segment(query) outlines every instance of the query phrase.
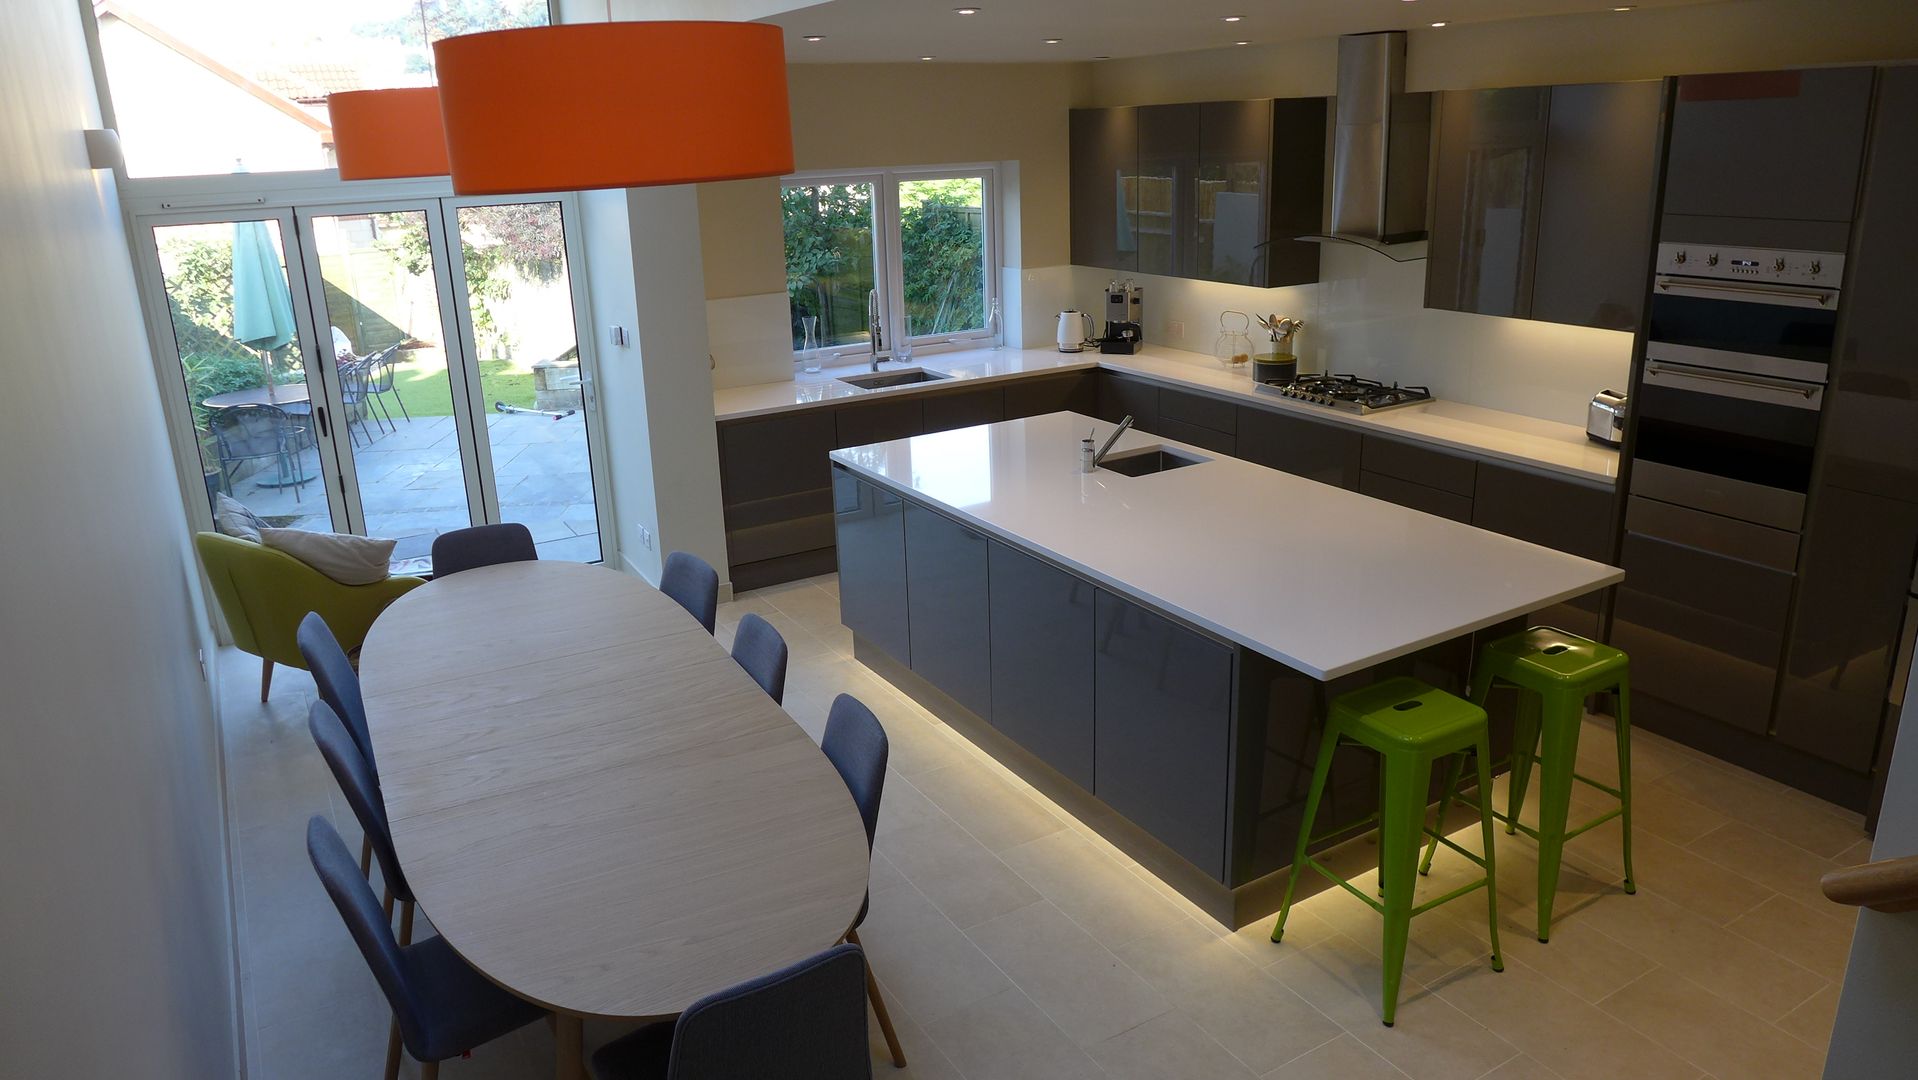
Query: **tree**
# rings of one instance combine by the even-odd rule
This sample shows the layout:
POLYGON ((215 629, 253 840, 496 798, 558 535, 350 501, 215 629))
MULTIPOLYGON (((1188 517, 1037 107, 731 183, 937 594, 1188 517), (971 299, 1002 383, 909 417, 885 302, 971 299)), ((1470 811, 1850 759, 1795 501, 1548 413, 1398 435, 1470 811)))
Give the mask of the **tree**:
POLYGON ((477 32, 548 25, 550 17, 546 0, 414 0, 408 15, 384 22, 370 23, 355 27, 355 33, 362 37, 399 42, 408 48, 407 70, 424 73, 432 70, 431 42, 448 37, 477 32))
POLYGON ((872 194, 870 185, 837 184, 786 188, 782 190, 786 269, 795 348, 802 343, 801 317, 819 317, 819 340, 823 345, 858 339, 864 334, 863 301, 865 291, 872 287, 872 194), (862 307, 855 324, 841 331, 832 303, 835 292, 857 292, 862 307), (835 279, 851 275, 850 290, 835 290, 835 279))
POLYGON ((954 178, 945 180, 913 181, 901 185, 901 244, 907 320, 910 334, 940 334, 981 328, 985 325, 984 295, 982 184, 977 178, 954 178))

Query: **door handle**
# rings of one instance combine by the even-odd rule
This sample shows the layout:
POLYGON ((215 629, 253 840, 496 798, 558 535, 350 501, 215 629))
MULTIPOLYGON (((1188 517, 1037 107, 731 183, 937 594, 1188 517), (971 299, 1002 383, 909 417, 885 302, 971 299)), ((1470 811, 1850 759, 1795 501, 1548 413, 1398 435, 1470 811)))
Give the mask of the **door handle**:
POLYGON ((330 438, 330 434, 325 407, 316 405, 312 411, 322 438, 330 438))

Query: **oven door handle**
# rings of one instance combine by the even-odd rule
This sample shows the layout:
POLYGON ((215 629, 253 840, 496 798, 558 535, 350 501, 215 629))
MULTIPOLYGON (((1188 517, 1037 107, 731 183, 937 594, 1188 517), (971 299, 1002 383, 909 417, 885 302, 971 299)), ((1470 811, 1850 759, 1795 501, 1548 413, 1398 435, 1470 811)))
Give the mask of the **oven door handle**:
POLYGON ((1654 360, 1646 362, 1645 379, 1669 383, 1690 381, 1716 383, 1739 389, 1730 391, 1708 387, 1694 387, 1700 391, 1755 400, 1775 400, 1777 404, 1816 411, 1821 407, 1823 387, 1723 372, 1662 361, 1654 360))
POLYGON ((1780 288, 1694 280, 1680 280, 1661 276, 1656 281, 1656 287, 1660 292, 1672 295, 1706 299, 1726 299, 1740 302, 1769 303, 1812 309, 1828 309, 1838 296, 1836 290, 1816 288, 1780 288))

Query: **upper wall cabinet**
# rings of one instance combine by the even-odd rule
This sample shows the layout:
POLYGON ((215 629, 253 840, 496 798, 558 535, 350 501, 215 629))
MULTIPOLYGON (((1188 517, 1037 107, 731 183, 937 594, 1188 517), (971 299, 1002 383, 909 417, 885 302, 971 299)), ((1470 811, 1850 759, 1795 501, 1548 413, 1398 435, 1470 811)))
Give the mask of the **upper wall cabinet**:
POLYGON ((1426 307, 1625 330, 1637 327, 1650 259, 1664 93, 1662 81, 1444 92, 1440 97, 1433 181, 1433 214, 1426 279, 1426 307))
POLYGON ((1070 120, 1071 194, 1070 208, 1071 256, 1074 264, 1128 271, 1139 270, 1137 193, 1139 158, 1139 109, 1128 107, 1071 111, 1070 120))
POLYGON ((1306 98, 1073 110, 1072 117, 1071 211, 1073 263, 1101 268, 1272 287, 1318 280, 1318 245, 1293 239, 1321 230, 1327 101, 1306 98))

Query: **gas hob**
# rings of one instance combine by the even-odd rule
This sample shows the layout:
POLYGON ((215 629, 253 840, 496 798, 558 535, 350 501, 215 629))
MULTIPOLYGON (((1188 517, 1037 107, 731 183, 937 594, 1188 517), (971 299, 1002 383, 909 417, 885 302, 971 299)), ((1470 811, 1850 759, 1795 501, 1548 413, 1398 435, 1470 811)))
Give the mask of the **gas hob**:
POLYGON ((1427 387, 1390 385, 1348 374, 1302 375, 1290 384, 1258 384, 1258 390, 1357 414, 1366 414, 1429 402, 1434 398, 1427 387))

